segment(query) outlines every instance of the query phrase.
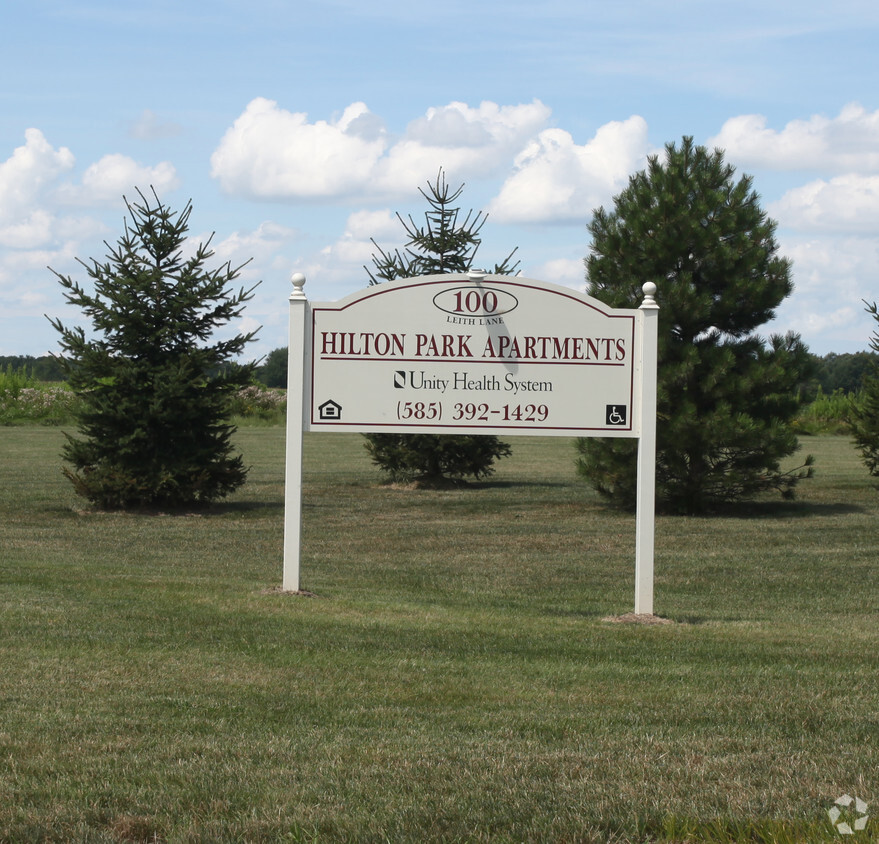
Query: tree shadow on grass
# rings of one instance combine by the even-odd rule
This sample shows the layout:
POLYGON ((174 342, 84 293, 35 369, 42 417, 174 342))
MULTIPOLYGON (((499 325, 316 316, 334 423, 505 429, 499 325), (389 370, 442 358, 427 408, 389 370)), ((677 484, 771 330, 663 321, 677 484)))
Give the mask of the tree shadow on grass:
POLYGON ((864 506, 841 502, 770 501, 772 502, 739 502, 718 510, 712 515, 730 518, 753 519, 781 519, 842 516, 846 515, 863 514, 868 510, 864 506))
POLYGON ((446 483, 436 484, 424 484, 416 480, 410 483, 396 482, 381 482, 374 484, 373 488, 416 493, 447 492, 476 492, 486 490, 527 489, 557 489, 572 486, 565 482, 543 481, 534 481, 525 479, 511 480, 500 480, 488 479, 476 481, 472 480, 450 479, 446 483))
POLYGON ((220 517, 228 515, 271 515, 272 511, 283 513, 285 504, 283 500, 275 501, 245 501, 215 502, 201 506, 193 506, 177 508, 169 507, 136 507, 112 509, 104 509, 91 506, 85 503, 79 507, 75 506, 51 505, 44 508, 44 512, 58 514, 62 513, 77 516, 119 516, 161 518, 201 518, 220 517))
POLYGON ((564 482, 529 480, 525 479, 520 479, 516 480, 490 480, 469 482, 465 488, 476 491, 488 489, 557 489, 571 486, 571 484, 564 482))
POLYGON ((251 501, 235 501, 214 503, 203 511, 204 515, 253 514, 269 515, 274 511, 283 513, 285 506, 284 499, 264 501, 257 500, 251 501))

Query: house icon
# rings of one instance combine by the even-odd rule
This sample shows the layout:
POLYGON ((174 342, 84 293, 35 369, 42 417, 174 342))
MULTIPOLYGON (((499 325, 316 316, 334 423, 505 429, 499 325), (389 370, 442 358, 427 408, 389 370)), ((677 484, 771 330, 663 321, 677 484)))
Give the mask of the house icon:
POLYGON ((341 419, 341 405, 332 400, 328 400, 318 406, 319 414, 319 419, 322 421, 332 421, 341 419))

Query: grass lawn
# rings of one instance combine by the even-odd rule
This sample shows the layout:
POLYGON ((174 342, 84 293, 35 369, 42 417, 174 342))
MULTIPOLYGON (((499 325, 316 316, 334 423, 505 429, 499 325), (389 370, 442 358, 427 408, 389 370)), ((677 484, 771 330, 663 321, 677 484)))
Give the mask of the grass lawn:
MULTIPOLYGON (((575 476, 573 445, 566 439, 513 438, 514 454, 489 482, 464 490, 416 492, 380 486, 357 435, 306 435, 303 584, 316 598, 280 595, 283 512, 283 429, 242 428, 237 441, 251 469, 250 481, 234 498, 209 513, 173 516, 89 513, 60 474, 58 429, 0 427, 0 842, 557 841, 607 842, 688 841, 840 841, 826 811, 845 792, 879 810, 879 491, 845 438, 809 438, 817 472, 791 504, 768 498, 719 518, 658 518, 655 611, 674 623, 646 626, 604 620, 633 610, 634 517, 608 510, 575 476)), ((851 841, 879 839, 879 818, 872 819, 851 841)))

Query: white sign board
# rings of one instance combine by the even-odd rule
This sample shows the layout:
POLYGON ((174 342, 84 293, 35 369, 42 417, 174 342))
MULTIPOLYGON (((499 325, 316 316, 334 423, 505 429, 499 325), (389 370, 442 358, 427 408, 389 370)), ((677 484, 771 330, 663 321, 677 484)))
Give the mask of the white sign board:
POLYGON ((303 291, 305 276, 293 275, 294 292, 290 297, 285 505, 284 590, 298 592, 301 545, 302 476, 303 431, 333 431, 630 437, 639 438, 636 516, 635 613, 653 613, 653 569, 657 316, 654 284, 644 284, 645 300, 637 310, 613 309, 577 291, 544 282, 475 272, 404 279, 371 287, 333 303, 309 303, 303 291))
POLYGON ((616 311, 571 289, 525 279, 505 277, 430 276, 375 285, 338 302, 311 304, 310 344, 310 399, 305 421, 306 430, 344 430, 396 432, 637 436, 635 335, 637 311, 616 311))

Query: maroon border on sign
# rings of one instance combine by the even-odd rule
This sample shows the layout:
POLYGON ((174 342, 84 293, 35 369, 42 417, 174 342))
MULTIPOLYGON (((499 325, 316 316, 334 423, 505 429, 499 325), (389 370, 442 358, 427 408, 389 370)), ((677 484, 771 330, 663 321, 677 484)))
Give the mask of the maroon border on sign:
MULTIPOLYGON (((321 303, 311 307, 311 357, 310 426, 325 430, 332 428, 357 430, 365 427, 379 430, 404 429, 426 432, 431 426, 400 422, 390 423, 337 422, 315 419, 316 411, 314 404, 315 363, 318 359, 328 361, 377 361, 374 357, 319 357, 316 353, 316 321, 318 312, 340 312, 380 295, 387 295, 414 288, 474 282, 469 277, 456 274, 445 278, 433 278, 428 281, 413 281, 402 284, 379 284, 374 291, 368 288, 361 293, 354 294, 350 301, 340 306, 335 303, 321 303)), ((527 432, 537 435, 542 431, 589 432, 630 432, 634 430, 634 409, 636 360, 632 359, 629 392, 630 417, 627 426, 595 427, 496 425, 481 428, 477 426, 452 424, 439 426, 444 430, 452 429, 477 434, 490 431, 527 432)), ((583 299, 583 295, 560 287, 492 276, 485 282, 489 285, 511 286, 560 296, 592 310, 609 319, 630 320, 630 348, 635 351, 635 313, 616 314, 583 299)), ((578 361, 538 361, 515 359, 501 361, 489 358, 467 360, 470 364, 493 364, 512 363, 528 365, 625 367, 626 363, 609 363, 578 361)), ((394 363, 423 362, 423 358, 392 358, 394 363)), ((457 358, 431 358, 430 362, 457 362, 457 358)))

